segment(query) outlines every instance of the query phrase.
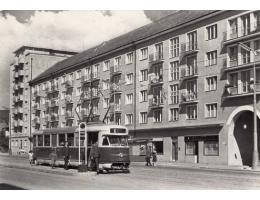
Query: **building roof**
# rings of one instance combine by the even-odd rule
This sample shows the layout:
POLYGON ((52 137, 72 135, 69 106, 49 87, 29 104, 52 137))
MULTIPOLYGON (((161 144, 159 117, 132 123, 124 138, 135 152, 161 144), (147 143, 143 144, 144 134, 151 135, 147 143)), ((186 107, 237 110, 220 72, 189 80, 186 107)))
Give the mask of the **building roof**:
POLYGON ((63 54, 74 55, 78 53, 76 52, 61 50, 54 49, 48 48, 37 47, 29 46, 24 46, 26 45, 19 47, 18 49, 13 52, 13 53, 18 54, 19 52, 23 52, 23 51, 28 49, 31 50, 44 51, 56 53, 61 53, 63 54))
POLYGON ((162 18, 152 23, 146 25, 134 30, 115 38, 110 40, 84 51, 69 58, 61 61, 55 64, 51 67, 42 73, 30 82, 33 85, 52 75, 56 75, 61 73, 69 69, 79 65, 87 61, 96 57, 110 52, 119 48, 125 47, 134 43, 156 35, 164 32, 173 28, 179 28, 177 27, 186 23, 190 22, 208 15, 218 12, 220 12, 216 10, 182 10, 162 18))

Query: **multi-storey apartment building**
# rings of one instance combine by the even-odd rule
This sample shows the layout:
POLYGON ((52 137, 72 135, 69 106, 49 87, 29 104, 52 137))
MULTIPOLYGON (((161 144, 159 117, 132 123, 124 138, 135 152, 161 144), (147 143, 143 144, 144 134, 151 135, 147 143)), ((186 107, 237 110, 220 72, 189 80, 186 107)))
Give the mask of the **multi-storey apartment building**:
MULTIPOLYGON (((157 152, 159 161, 171 161, 203 163, 230 165, 251 165, 252 157, 253 136, 252 120, 253 114, 252 70, 255 62, 257 70, 256 80, 260 80, 260 71, 258 60, 258 56, 241 48, 240 42, 255 50, 259 49, 260 33, 260 11, 180 11, 164 18, 111 40, 57 63, 34 79, 31 83, 35 94, 33 103, 35 112, 33 131, 37 132, 52 131, 58 133, 73 131, 73 126, 78 125, 78 119, 89 119, 95 117, 110 123, 122 124, 128 127, 133 138, 148 140, 152 142, 157 152), (81 113, 77 117, 74 109, 81 113)), ((141 142, 139 146, 133 146, 133 154, 141 156, 143 147, 141 142)), ((44 144, 45 137, 41 137, 40 145, 44 144)), ((62 135, 58 140, 65 140, 62 135)), ((45 140, 49 144, 49 137, 45 140)), ((260 106, 257 102, 258 111, 260 106)))
POLYGON ((29 152, 30 146, 30 142, 31 122, 30 124, 31 118, 30 112, 31 102, 31 93, 29 85, 29 81, 30 81, 34 78, 57 62, 69 57, 70 56, 75 55, 75 53, 66 51, 57 50, 42 48, 27 46, 22 46, 14 52, 14 63, 11 64, 10 69, 10 133, 11 137, 10 138, 11 149, 13 154, 18 154, 16 153, 22 150, 29 152))

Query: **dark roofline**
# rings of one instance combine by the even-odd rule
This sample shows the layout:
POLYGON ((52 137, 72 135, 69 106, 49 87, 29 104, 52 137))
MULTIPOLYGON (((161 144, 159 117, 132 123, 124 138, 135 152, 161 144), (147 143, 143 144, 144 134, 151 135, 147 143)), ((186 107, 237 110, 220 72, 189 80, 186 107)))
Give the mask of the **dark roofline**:
MULTIPOLYGON (((130 47, 148 40, 152 38, 157 37, 161 35, 166 34, 171 31, 179 29, 199 20, 200 21, 213 16, 227 11, 228 10, 214 10, 210 11, 209 9, 208 13, 205 13, 205 14, 198 17, 195 17, 185 22, 157 32, 148 36, 143 37, 136 40, 129 41, 129 42, 120 46, 115 47, 114 49, 110 49, 105 52, 101 52, 101 53, 93 56, 71 64, 61 69, 57 69, 55 72, 51 72, 46 74, 46 72, 48 69, 34 79, 30 81, 30 85, 34 85, 41 82, 45 79, 51 76, 56 76, 61 73, 74 67, 80 66, 84 63, 92 61, 99 58, 115 52, 116 51, 130 47)), ((181 10, 179 11, 174 13, 166 16, 160 19, 148 24, 133 30, 119 36, 108 41, 104 42, 107 43, 113 40, 119 39, 121 37, 129 35, 134 32, 141 29, 151 26, 169 17, 180 14, 181 13, 186 11, 188 10, 181 10)), ((85 52, 93 50, 100 47, 101 45, 105 43, 103 42, 82 52, 76 55, 75 56, 77 56, 85 53, 85 52)), ((68 60, 74 57, 74 56, 73 56, 55 64, 50 68, 52 68, 58 65, 62 65, 64 63, 68 60)))
POLYGON ((74 55, 78 53, 78 52, 69 51, 61 50, 54 49, 48 48, 39 47, 29 46, 23 45, 13 52, 13 53, 17 54, 17 53, 25 50, 26 49, 34 50, 45 51, 59 53, 74 55))

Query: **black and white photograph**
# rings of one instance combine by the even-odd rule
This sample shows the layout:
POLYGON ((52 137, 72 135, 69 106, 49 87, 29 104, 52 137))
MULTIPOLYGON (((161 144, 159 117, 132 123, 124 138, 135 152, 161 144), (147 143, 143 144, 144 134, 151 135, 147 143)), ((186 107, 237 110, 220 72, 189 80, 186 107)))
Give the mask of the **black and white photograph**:
POLYGON ((260 51, 260 10, 216 9, 175 9, 173 5, 166 10, 152 9, 129 10, 125 9, 57 9, 53 10, 43 9, 0 9, 0 190, 260 190, 260 184, 260 51))

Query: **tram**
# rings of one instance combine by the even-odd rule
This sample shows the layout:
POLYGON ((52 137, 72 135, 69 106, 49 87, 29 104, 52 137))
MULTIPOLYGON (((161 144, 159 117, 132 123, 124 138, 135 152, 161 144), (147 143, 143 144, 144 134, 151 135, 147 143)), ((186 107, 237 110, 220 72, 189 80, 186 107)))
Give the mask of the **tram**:
POLYGON ((110 170, 124 170, 125 172, 129 172, 130 159, 129 155, 128 136, 128 131, 126 127, 117 125, 95 124, 87 124, 86 129, 86 137, 81 137, 84 135, 85 131, 76 127, 61 128, 51 129, 47 129, 33 133, 33 150, 35 158, 37 163, 42 164, 50 164, 51 160, 50 155, 54 150, 57 156, 56 165, 64 165, 64 159, 65 149, 64 145, 66 141, 69 147, 70 161, 70 165, 77 166, 81 163, 86 164, 90 170, 92 165, 90 157, 90 151, 94 144, 97 146, 99 154, 99 161, 98 170, 102 171, 103 170, 109 171, 110 170))

